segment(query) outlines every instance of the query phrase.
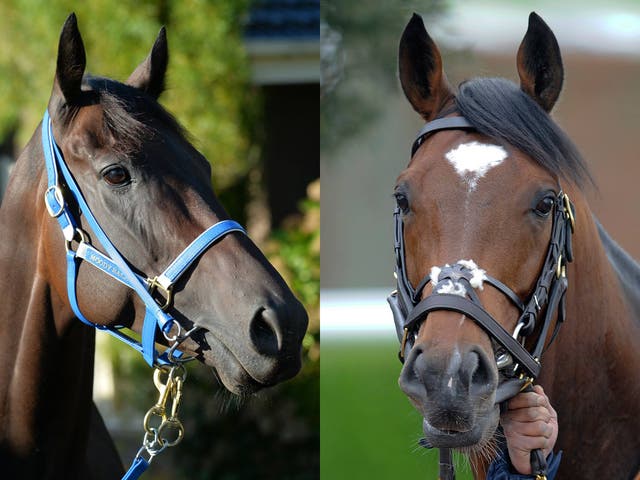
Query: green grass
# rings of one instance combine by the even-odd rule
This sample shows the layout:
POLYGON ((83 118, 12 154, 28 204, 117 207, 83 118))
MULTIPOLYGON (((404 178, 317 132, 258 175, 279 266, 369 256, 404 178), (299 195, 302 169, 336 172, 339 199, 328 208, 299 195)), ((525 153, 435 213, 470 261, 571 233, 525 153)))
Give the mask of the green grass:
MULTIPOLYGON (((397 346, 396 342, 372 339, 360 340, 328 339, 323 337, 321 347, 321 479, 326 480, 383 480, 399 478, 434 479, 438 477, 438 451, 428 451, 418 446, 417 442, 421 435, 421 417, 413 408, 396 384, 401 365, 397 358, 397 346)), ((457 460, 457 480, 472 479, 469 467, 457 460)))

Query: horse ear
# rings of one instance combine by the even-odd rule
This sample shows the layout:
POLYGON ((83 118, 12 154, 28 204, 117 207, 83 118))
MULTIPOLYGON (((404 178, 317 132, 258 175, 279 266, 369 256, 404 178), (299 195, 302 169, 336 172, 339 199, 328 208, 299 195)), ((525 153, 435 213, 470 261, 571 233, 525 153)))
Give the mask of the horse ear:
POLYGON ((414 13, 404 30, 399 44, 399 75, 403 91, 414 109, 427 121, 431 120, 453 95, 443 70, 441 55, 436 45, 427 32, 422 19, 419 15, 414 13))
POLYGON ((67 18, 62 29, 59 42, 54 88, 57 87, 61 92, 66 102, 71 104, 79 97, 81 90, 81 85, 86 63, 86 57, 83 42, 77 24, 76 14, 72 13, 67 18))
POLYGON ((126 83, 151 95, 157 99, 164 90, 165 86, 165 76, 168 63, 168 48, 165 27, 162 27, 159 32, 151 51, 144 61, 140 64, 130 76, 126 83))
POLYGON ((548 26, 534 11, 530 13, 528 25, 528 29, 518 51, 517 58, 517 67, 521 82, 521 89, 530 96, 546 111, 550 112, 558 98, 562 87, 564 74, 560 50, 556 39, 552 31, 548 26))

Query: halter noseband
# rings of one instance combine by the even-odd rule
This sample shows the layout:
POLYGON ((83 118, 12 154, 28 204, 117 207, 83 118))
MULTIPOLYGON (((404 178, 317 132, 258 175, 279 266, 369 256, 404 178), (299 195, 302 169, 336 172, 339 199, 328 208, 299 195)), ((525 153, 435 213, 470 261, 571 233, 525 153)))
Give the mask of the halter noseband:
MULTIPOLYGON (((418 329, 430 312, 441 310, 458 312, 475 321, 500 347, 501 351, 495 361, 504 379, 497 388, 495 404, 498 404, 512 397, 530 385, 539 374, 541 369, 540 359, 543 353, 548 332, 556 311, 557 319, 549 345, 554 340, 565 317, 565 295, 568 285, 565 265, 573 259, 571 237, 575 227, 574 208, 567 195, 560 190, 554 199, 553 222, 551 236, 545 260, 533 292, 526 302, 522 302, 513 290, 477 267, 472 261, 461 260, 452 265, 436 267, 414 289, 407 276, 402 213, 398 206, 394 211, 395 232, 394 239, 396 289, 387 299, 393 314, 400 347, 399 358, 402 363, 413 346, 418 329), (482 287, 484 281, 508 297, 511 303, 517 307, 520 314, 513 333, 508 333, 485 309, 474 289, 482 287), (538 330, 538 336, 530 353, 524 346, 524 339, 538 330), (432 293, 422 299, 424 289, 430 282, 433 287, 432 293), (539 326, 538 318, 542 313, 544 318, 539 326)), ((427 123, 419 132, 411 151, 412 158, 428 135, 437 131, 455 129, 476 130, 463 116, 440 118, 427 123)), ((441 478, 453 479, 454 473, 448 448, 440 448, 441 478)), ((532 471, 537 473, 539 478, 546 478, 546 462, 540 451, 535 449, 532 453, 532 471)), ((423 440, 420 445, 429 447, 428 441, 423 440)))
POLYGON ((86 324, 109 333, 141 353, 146 362, 151 366, 162 366, 173 365, 186 360, 177 348, 198 326, 184 333, 179 322, 166 312, 173 300, 173 286, 191 265, 214 243, 231 232, 246 233, 240 224, 231 220, 223 220, 210 227, 197 237, 171 264, 162 274, 153 278, 146 278, 135 273, 104 232, 89 207, 71 173, 54 139, 51 118, 46 110, 42 123, 42 143, 48 180, 48 185, 45 194, 45 204, 50 216, 57 220, 66 242, 67 272, 67 291, 69 300, 75 315, 86 324), (83 260, 87 262, 133 290, 145 304, 146 309, 140 342, 121 331, 122 326, 99 325, 87 319, 80 310, 77 299, 76 283, 79 263, 83 260), (87 234, 79 227, 79 223, 64 198, 63 189, 74 197, 79 209, 107 254, 101 252, 91 245, 87 234), (156 333, 158 328, 172 346, 160 354, 155 347, 156 333), (153 296, 158 290, 165 299, 160 303, 153 296), (169 335, 174 325, 179 331, 174 335, 169 335), (77 242, 77 248, 73 249, 73 242, 77 242), (58 174, 62 173, 62 184, 58 174))

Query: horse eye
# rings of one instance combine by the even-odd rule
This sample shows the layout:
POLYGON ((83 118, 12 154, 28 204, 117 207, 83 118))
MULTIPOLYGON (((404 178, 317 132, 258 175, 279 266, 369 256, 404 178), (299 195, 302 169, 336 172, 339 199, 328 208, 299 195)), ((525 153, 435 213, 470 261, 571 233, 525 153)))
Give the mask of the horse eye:
POLYGON ((395 193, 394 195, 396 200, 396 203, 398 207, 403 213, 407 213, 409 210, 409 203, 407 197, 403 194, 399 193, 395 193))
POLYGON ((102 172, 103 179, 110 185, 115 186, 121 186, 127 184, 130 180, 130 176, 128 172, 124 167, 116 165, 116 166, 109 167, 102 172))
POLYGON ((535 208, 535 213, 542 217, 546 217, 549 215, 553 208, 555 201, 554 197, 549 196, 542 198, 538 203, 535 208))

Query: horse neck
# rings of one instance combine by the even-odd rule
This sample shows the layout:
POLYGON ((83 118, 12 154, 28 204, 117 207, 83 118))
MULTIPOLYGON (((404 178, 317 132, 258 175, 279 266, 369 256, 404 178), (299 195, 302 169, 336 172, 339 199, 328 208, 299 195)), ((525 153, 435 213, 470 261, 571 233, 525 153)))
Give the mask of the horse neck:
MULTIPOLYGON (((46 214, 42 199, 46 181, 38 130, 19 158, 0 209, 0 290, 4 299, 0 304, 0 351, 3 367, 0 371, 0 464, 19 469, 23 478, 44 477, 43 472, 52 472, 67 465, 72 465, 73 445, 85 445, 89 418, 93 372, 94 332, 74 321, 71 311, 49 283, 51 266, 47 265, 47 250, 51 248, 40 233, 46 214)), ((62 236, 50 243, 63 242, 62 236)))
POLYGON ((585 473, 588 477, 606 466, 600 476, 611 478, 626 478, 638 459, 637 446, 637 434, 640 429, 640 382, 636 371, 640 363, 640 329, 628 305, 618 277, 610 264, 599 237, 597 228, 586 203, 579 202, 577 216, 577 226, 573 241, 575 262, 569 268, 569 289, 567 295, 567 318, 555 343, 543 358, 542 374, 540 379, 558 413, 560 425, 559 447, 565 450, 567 468, 574 468, 572 474, 585 473), (608 461, 601 461, 605 451, 608 461), (620 468, 619 475, 611 469, 620 468))
MULTIPOLYGON (((567 319, 560 332, 555 353, 560 354, 561 347, 567 347, 566 352, 578 353, 583 355, 577 363, 591 368, 601 364, 603 373, 615 370, 616 374, 637 372, 637 365, 640 365, 640 329, 629 306, 619 279, 611 265, 598 235, 596 225, 590 213, 577 220, 583 222, 584 227, 578 229, 573 242, 575 261, 569 271, 569 289, 567 295, 567 319)), ((600 387, 596 383, 589 380, 595 389, 600 387)))

